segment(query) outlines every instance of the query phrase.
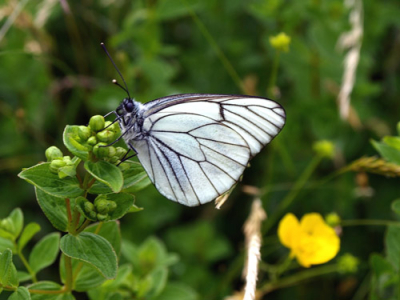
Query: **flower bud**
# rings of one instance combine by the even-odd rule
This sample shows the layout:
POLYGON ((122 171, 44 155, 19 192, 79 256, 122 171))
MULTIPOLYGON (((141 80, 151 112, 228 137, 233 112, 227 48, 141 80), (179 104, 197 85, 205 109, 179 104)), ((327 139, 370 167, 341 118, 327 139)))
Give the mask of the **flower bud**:
POLYGON ((95 203, 96 211, 101 214, 107 214, 109 212, 108 201, 104 199, 101 199, 95 203))
POLYGON ((87 143, 92 146, 96 145, 97 144, 97 140, 95 136, 92 136, 88 138, 87 143))
POLYGON ((322 141, 318 141, 313 144, 313 149, 316 153, 318 155, 325 158, 333 158, 335 154, 334 150, 334 145, 332 142, 325 140, 320 140, 322 141))
POLYGON ((118 158, 122 158, 125 154, 126 156, 127 150, 124 148, 120 147, 116 147, 116 155, 118 158))
POLYGON ((74 177, 76 174, 76 170, 74 166, 72 165, 67 165, 58 169, 58 175, 60 179, 62 179, 66 177, 74 177))
POLYGON ((115 164, 119 161, 119 158, 116 156, 112 156, 109 161, 110 163, 115 164))
POLYGON ((103 147, 107 145, 106 143, 97 143, 93 148, 93 153, 94 153, 96 157, 101 158, 105 158, 109 156, 109 147, 103 147))
POLYGON ((102 214, 98 213, 97 216, 97 220, 100 221, 105 221, 110 217, 106 214, 102 214))
POLYGON ((60 159, 55 159, 51 161, 49 168, 51 172, 56 173, 58 172, 59 168, 66 166, 66 162, 64 160, 60 159))
POLYGON ((121 171, 125 171, 129 169, 130 168, 130 164, 128 163, 122 163, 117 167, 119 167, 121 171))
POLYGON ((72 164, 71 157, 69 156, 65 156, 64 155, 63 160, 67 165, 72 164))
POLYGON ((113 212, 117 207, 117 206, 116 202, 112 201, 108 201, 109 212, 113 212))
POLYGON ((117 134, 118 135, 120 135, 121 131, 120 127, 118 123, 119 122, 115 122, 111 127, 110 125, 110 130, 117 134))
POLYGON ((359 259, 348 253, 347 253, 338 258, 338 271, 341 273, 353 273, 357 272, 359 263, 360 263, 359 259))
POLYGON ((52 147, 47 148, 45 152, 45 156, 46 156, 48 162, 50 162, 55 159, 58 159, 63 157, 63 154, 60 149, 54 146, 50 146, 52 147))
POLYGON ((270 37, 269 40, 271 46, 280 51, 287 52, 289 51, 289 46, 291 39, 289 36, 282 32, 275 36, 270 37))
POLYGON ((115 133, 112 131, 107 129, 100 132, 98 132, 96 136, 99 141, 102 142, 109 143, 115 140, 115 133))
POLYGON ((99 115, 92 116, 89 122, 90 129, 96 132, 101 130, 104 129, 105 125, 105 121, 103 116, 99 115))
POLYGON ((84 208, 87 213, 92 213, 90 212, 94 211, 94 207, 93 203, 89 202, 91 201, 86 201, 84 204, 84 208))
POLYGON ((95 220, 97 217, 97 213, 93 210, 94 211, 90 211, 89 214, 90 218, 95 220))
POLYGON ((331 227, 334 227, 340 225, 341 221, 341 219, 339 215, 337 213, 333 212, 334 213, 329 213, 325 218, 326 223, 331 227))
POLYGON ((79 138, 83 141, 87 141, 91 135, 91 133, 90 129, 86 126, 79 126, 78 131, 79 138))

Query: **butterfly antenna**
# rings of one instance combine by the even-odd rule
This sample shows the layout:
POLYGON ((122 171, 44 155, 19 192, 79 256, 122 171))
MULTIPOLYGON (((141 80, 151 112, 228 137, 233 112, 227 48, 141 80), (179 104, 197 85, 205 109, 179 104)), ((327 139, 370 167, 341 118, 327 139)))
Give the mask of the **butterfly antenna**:
POLYGON ((125 88, 120 85, 114 78, 113 83, 116 84, 122 88, 127 94, 130 100, 131 99, 132 99, 129 93, 127 85, 121 73, 115 63, 111 57, 111 56, 107 50, 104 43, 102 43, 100 44, 103 49, 110 60, 121 78, 125 86, 125 88))

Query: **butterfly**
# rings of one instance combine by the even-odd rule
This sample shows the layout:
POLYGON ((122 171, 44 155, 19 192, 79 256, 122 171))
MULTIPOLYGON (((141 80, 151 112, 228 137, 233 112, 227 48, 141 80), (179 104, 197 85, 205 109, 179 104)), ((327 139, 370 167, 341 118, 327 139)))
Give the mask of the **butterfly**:
POLYGON ((125 88, 114 79, 113 82, 126 91, 128 95, 113 113, 117 116, 114 122, 118 122, 122 132, 121 136, 129 148, 134 151, 149 177, 159 192, 169 199, 187 206, 195 206, 212 201, 230 190, 238 181, 241 177, 250 160, 281 131, 285 123, 285 110, 277 103, 271 100, 259 97, 236 95, 202 94, 181 94, 160 98, 144 104, 138 102, 131 98, 124 79, 102 43, 105 51, 124 82, 125 88))
POLYGON ((253 157, 280 132, 285 123, 285 112, 282 106, 271 100, 258 97, 234 95, 200 94, 182 94, 160 98, 144 104, 129 98, 125 98, 115 111, 122 133, 122 137, 129 148, 134 151, 149 177, 160 193, 169 199, 188 206, 194 206, 210 202, 231 189, 238 181, 248 164, 249 160, 253 157))

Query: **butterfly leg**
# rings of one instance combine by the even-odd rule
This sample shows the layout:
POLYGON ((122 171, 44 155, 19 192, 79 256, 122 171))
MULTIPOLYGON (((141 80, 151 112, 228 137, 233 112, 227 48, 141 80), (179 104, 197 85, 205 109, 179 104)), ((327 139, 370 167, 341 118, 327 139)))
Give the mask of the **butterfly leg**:
POLYGON ((137 154, 137 152, 135 148, 130 144, 127 145, 129 145, 129 149, 126 154, 122 157, 120 162, 116 165, 118 166, 123 162, 131 158, 136 156, 137 154), (135 153, 132 155, 131 154, 128 158, 127 156, 131 150, 132 151, 135 153))

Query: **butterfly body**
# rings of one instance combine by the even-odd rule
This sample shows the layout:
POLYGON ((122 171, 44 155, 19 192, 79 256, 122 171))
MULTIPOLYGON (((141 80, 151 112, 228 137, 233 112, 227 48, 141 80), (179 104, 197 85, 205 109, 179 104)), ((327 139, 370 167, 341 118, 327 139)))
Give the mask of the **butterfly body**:
POLYGON ((234 95, 192 94, 182 94, 157 99, 145 104, 126 98, 116 110, 125 143, 136 153, 141 163, 158 190, 169 199, 188 206, 194 206, 212 201, 235 185, 244 171, 250 159, 256 154, 278 134, 284 125, 285 121, 285 112, 280 105, 271 100, 257 97, 234 95))

